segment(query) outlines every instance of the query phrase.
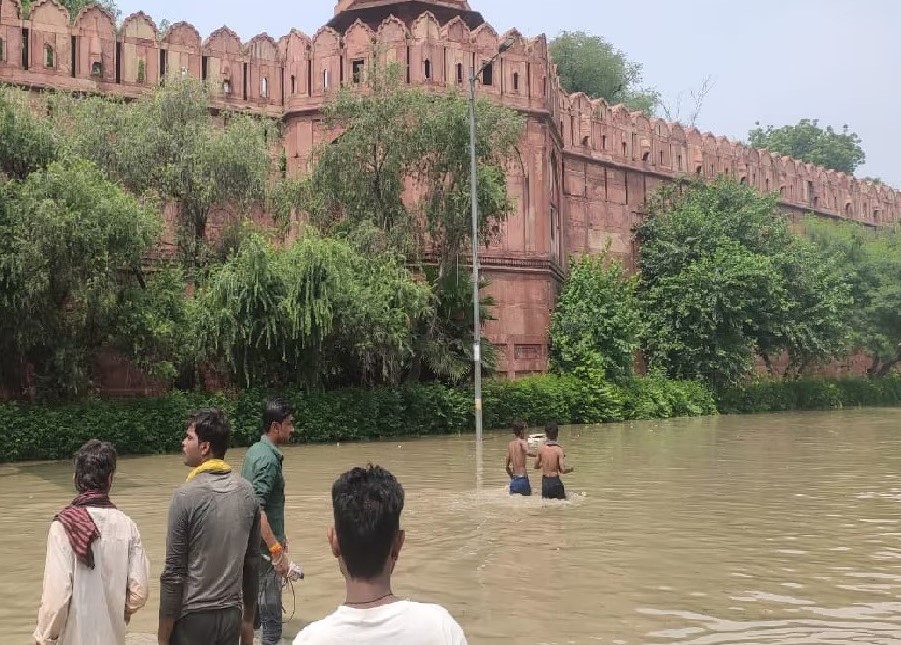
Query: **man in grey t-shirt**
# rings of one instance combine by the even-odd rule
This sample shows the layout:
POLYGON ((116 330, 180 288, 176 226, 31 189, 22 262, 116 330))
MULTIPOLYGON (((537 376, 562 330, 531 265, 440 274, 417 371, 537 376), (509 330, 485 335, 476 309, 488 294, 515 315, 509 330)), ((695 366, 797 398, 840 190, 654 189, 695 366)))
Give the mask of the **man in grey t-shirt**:
POLYGON ((253 621, 258 589, 260 528, 260 511, 252 486, 236 474, 224 460, 230 433, 229 422, 220 410, 203 408, 190 416, 183 444, 185 464, 193 468, 185 482, 175 491, 169 511, 165 568, 161 575, 160 606, 158 641, 160 645, 236 645, 240 639, 242 645, 253 645, 253 621))

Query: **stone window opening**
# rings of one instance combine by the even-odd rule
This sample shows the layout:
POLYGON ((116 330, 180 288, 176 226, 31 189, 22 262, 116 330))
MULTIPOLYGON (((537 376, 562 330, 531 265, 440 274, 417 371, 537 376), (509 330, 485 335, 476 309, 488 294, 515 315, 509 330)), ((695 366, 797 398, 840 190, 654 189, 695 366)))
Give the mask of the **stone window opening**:
POLYGON ((4 40, 0 37, 0 62, 6 61, 5 60, 5 44, 4 40))
POLYGON ((482 84, 485 86, 493 86, 493 63, 488 63, 484 68, 482 75, 482 84))
POLYGON ((628 156, 628 151, 627 144, 628 143, 624 142, 622 144, 622 152, 623 156, 628 156))
POLYGON ((55 68, 55 57, 53 47, 49 44, 45 44, 44 48, 45 58, 45 68, 55 68))
POLYGON ((678 166, 678 171, 683 171, 683 159, 681 154, 677 156, 678 166))
POLYGON ((365 63, 364 59, 356 59, 352 61, 352 80, 354 84, 358 84, 362 83, 363 79, 365 63))
POLYGON ((589 144, 589 138, 588 136, 584 136, 582 139, 582 145, 587 147, 589 144))
POLYGON ((290 77, 291 89, 291 93, 292 95, 296 93, 296 79, 295 75, 291 75, 290 77))
POLYGON ((222 90, 224 95, 227 96, 231 94, 231 87, 230 80, 226 79, 222 81, 222 90))
POLYGON ((874 223, 880 223, 880 210, 878 209, 873 209, 873 219, 874 223))
POLYGON ((186 66, 182 66, 180 70, 181 78, 186 78, 188 74, 188 70, 186 66))
POLYGON ((261 98, 268 98, 268 79, 265 77, 261 77, 261 98))
POLYGON ((146 79, 146 64, 144 60, 139 60, 137 68, 137 83, 144 83, 146 79))
POLYGON ((647 162, 650 160, 650 152, 644 152, 642 156, 642 161, 647 162))
POLYGON ((660 166, 664 166, 664 153, 665 152, 661 151, 659 153, 659 164, 660 166))
POLYGON ((100 61, 96 61, 91 64, 91 76, 98 77, 102 75, 102 65, 100 61))
POLYGON ((605 150, 607 149, 607 137, 606 135, 602 135, 602 149, 605 150))
POLYGON ((703 172, 703 167, 702 165, 698 165, 696 168, 696 172, 695 170, 696 175, 701 176, 703 172))
POLYGON ((847 203, 845 206, 845 215, 849 217, 853 217, 853 208, 851 203, 847 203))
POLYGON ((424 75, 426 80, 431 80, 432 76, 432 65, 430 60, 427 57, 424 62, 424 75))
POLYGON ((329 86, 329 73, 328 69, 324 69, 323 72, 322 76, 323 80, 323 88, 328 90, 329 86))
POLYGON ((514 72, 513 77, 513 87, 514 91, 519 91, 519 74, 518 72, 514 72))
POLYGON ((456 76, 458 85, 464 83, 463 63, 456 63, 456 76))

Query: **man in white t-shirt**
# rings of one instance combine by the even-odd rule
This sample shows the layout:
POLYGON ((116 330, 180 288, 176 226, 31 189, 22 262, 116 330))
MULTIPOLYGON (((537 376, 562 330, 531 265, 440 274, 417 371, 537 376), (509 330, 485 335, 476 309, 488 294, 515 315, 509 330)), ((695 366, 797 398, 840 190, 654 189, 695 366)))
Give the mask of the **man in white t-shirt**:
POLYGON ((398 645, 466 645, 466 638, 460 626, 444 608, 438 605, 413 602, 399 599, 391 591, 391 578, 406 534, 398 526, 404 503, 404 491, 391 472, 370 464, 367 468, 355 468, 341 475, 332 486, 334 526, 328 533, 328 541, 346 582, 346 602, 323 620, 312 623, 297 635, 293 645, 383 644, 398 645))

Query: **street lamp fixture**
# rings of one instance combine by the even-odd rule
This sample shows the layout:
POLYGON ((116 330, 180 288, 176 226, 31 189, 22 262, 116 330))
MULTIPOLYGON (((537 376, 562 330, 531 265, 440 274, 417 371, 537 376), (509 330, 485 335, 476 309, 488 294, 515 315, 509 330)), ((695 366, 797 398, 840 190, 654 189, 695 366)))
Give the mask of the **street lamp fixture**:
POLYGON ((515 43, 514 37, 508 37, 500 45, 496 54, 482 64, 478 71, 473 67, 470 71, 469 84, 469 98, 471 182, 472 256, 473 318, 473 335, 474 399, 476 442, 481 443, 483 437, 482 420, 481 365, 481 342, 479 288, 478 239, 479 219, 478 204, 476 137, 475 102, 475 90, 477 80, 488 67, 502 54, 511 48, 515 43))

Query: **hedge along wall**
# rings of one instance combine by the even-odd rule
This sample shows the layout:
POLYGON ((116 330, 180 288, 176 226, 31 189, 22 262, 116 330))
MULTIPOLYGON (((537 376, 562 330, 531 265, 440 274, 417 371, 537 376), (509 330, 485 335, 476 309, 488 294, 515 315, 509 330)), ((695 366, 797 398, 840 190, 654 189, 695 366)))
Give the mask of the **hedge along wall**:
POLYGON ((719 397, 718 408, 724 414, 742 414, 802 410, 822 410, 857 407, 901 406, 901 375, 896 373, 888 377, 876 379, 859 378, 835 379, 803 379, 794 381, 758 380, 726 391, 719 397))
MULTIPOLYGON (((261 409, 267 393, 260 390, 246 390, 236 394, 212 394, 176 392, 157 398, 118 400, 90 400, 59 406, 45 406, 10 403, 0 405, 0 462, 48 459, 67 459, 89 438, 96 437, 114 442, 120 454, 153 454, 179 451, 187 413, 204 405, 223 408, 232 420, 234 446, 247 446, 259 437, 261 409)), ((486 428, 505 428, 518 418, 536 426, 552 420, 561 423, 599 423, 622 420, 715 414, 716 408, 712 394, 698 383, 669 381, 655 377, 635 379, 622 384, 584 382, 569 376, 543 375, 515 381, 488 381, 483 392, 486 428)), ((403 436, 434 435, 466 431, 472 428, 472 390, 429 383, 394 389, 351 389, 317 393, 283 392, 295 406, 295 442, 331 442, 403 436)))
MULTIPOLYGON (((626 420, 708 415, 717 413, 751 413, 830 409, 861 406, 901 406, 901 375, 880 379, 855 378, 838 380, 756 381, 724 392, 716 402, 710 391, 698 383, 671 381, 658 377, 637 378, 623 383, 589 383, 570 376, 543 375, 515 381, 488 381, 483 392, 486 428, 506 428, 517 418, 536 426, 552 420, 561 423, 591 424, 626 420)), ((118 400, 89 400, 61 406, 45 406, 10 403, 0 405, 0 462, 47 459, 68 459, 88 438, 97 437, 114 442, 121 454, 149 454, 179 451, 187 412, 202 406, 222 407, 232 420, 234 446, 247 446, 259 437, 261 409, 266 393, 260 390, 248 390, 235 394, 173 393, 157 398, 118 400)), ((471 430, 472 391, 468 389, 433 384, 391 389, 352 389, 318 393, 285 392, 296 408, 296 442, 325 442, 453 433, 471 430)))

